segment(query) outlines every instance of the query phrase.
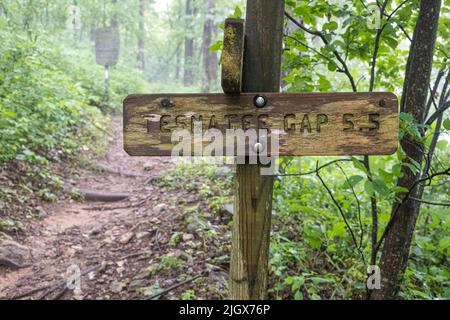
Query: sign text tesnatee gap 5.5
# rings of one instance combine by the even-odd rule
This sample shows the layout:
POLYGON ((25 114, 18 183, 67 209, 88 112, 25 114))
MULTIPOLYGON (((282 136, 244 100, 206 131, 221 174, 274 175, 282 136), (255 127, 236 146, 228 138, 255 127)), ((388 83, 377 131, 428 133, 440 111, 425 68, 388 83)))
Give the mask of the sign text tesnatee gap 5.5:
MULTIPOLYGON (((303 93, 299 94, 269 93, 262 95, 267 100, 263 107, 256 107, 254 101, 256 94, 245 93, 236 95, 214 94, 165 94, 131 95, 124 102, 124 148, 130 155, 141 156, 169 156, 174 145, 171 138, 174 130, 181 129, 193 132, 196 125, 204 129, 218 129, 225 134, 227 129, 266 129, 269 137, 275 133, 279 135, 279 155, 301 156, 328 155, 381 155, 394 153, 398 145, 398 104, 396 96, 390 93, 303 93)), ((210 142, 204 141, 205 146, 210 142)))

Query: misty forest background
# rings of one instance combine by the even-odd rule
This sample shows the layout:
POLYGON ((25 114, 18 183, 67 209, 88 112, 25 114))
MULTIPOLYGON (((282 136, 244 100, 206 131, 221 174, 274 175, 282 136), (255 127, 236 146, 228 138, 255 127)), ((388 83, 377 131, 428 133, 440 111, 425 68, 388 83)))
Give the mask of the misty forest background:
MULTIPOLYGON (((55 202, 64 194, 64 181, 55 166, 62 163, 69 167, 75 167, 105 152, 112 123, 110 118, 121 115, 122 100, 130 93, 185 92, 220 92, 220 57, 223 21, 228 17, 245 18, 245 0, 76 0, 2 0, 0 4, 0 231, 12 234, 26 230, 27 219, 34 219, 35 207, 40 201, 55 202), (95 62, 95 29, 110 26, 116 27, 120 35, 120 58, 118 64, 111 67, 109 93, 105 92, 103 67, 95 62), (73 29, 70 5, 80 6, 80 29, 73 29)), ((397 184, 406 171, 424 179, 423 191, 415 194, 414 206, 419 212, 402 281, 395 279, 394 287, 400 286, 399 297, 425 299, 450 298, 450 183, 449 179, 450 155, 449 139, 450 71, 450 0, 442 3, 432 69, 422 121, 405 109, 401 110, 401 138, 407 136, 423 145, 421 161, 408 158, 402 148, 392 156, 332 158, 286 157, 280 160, 281 167, 274 186, 273 227, 270 249, 270 294, 271 298, 322 299, 366 298, 367 266, 379 264, 380 257, 399 250, 383 246, 393 207, 409 189, 397 184)), ((401 97, 404 90, 406 67, 421 1, 347 1, 317 0, 301 1, 287 0, 284 45, 282 90, 287 92, 376 91, 391 91, 401 97), (374 5, 381 10, 381 29, 371 25, 374 5)), ((213 211, 221 215, 232 200, 232 177, 217 188, 210 187, 215 183, 210 164, 196 164, 173 168, 160 182, 171 188, 189 188, 193 175, 204 182, 197 192, 210 203, 213 211)), ((183 297, 196 298, 191 292, 183 297)))

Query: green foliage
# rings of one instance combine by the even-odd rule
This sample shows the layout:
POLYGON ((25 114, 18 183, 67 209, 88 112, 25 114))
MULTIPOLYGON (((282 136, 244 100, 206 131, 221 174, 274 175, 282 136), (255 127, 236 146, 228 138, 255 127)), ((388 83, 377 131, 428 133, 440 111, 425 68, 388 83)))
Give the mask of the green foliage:
POLYGON ((170 255, 166 255, 161 258, 161 268, 166 269, 177 269, 181 266, 183 262, 180 258, 170 255))
MULTIPOLYGON (((371 198, 376 199, 378 210, 378 241, 389 220, 393 202, 400 199, 407 193, 409 189, 397 186, 398 179, 403 176, 402 170, 406 168, 415 173, 421 172, 426 165, 407 158, 401 146, 395 155, 387 157, 369 157, 370 172, 360 158, 351 158, 351 162, 341 163, 341 169, 334 164, 320 171, 321 175, 346 218, 358 241, 355 245, 347 226, 335 203, 314 174, 300 177, 281 177, 275 187, 274 196, 276 213, 275 224, 280 229, 271 244, 273 272, 279 280, 275 287, 276 297, 284 297, 288 290, 291 298, 308 298, 308 278, 303 274, 305 270, 311 270, 335 283, 334 290, 322 285, 317 286, 321 296, 347 298, 364 296, 365 286, 365 264, 361 257, 361 253, 365 256, 366 264, 370 256, 371 198), (320 263, 317 267, 314 260, 320 258, 320 263), (289 227, 284 227, 287 218, 289 227), (326 275, 324 270, 333 270, 326 275), (305 258, 295 258, 296 254, 305 258)), ((307 2, 287 0, 287 10, 303 28, 293 23, 287 24, 284 59, 284 90, 292 92, 328 91, 368 91, 372 84, 375 91, 391 91, 401 95, 410 41, 418 14, 419 1, 387 1, 386 10, 378 26, 372 24, 379 13, 376 3, 364 1, 346 1, 316 0, 307 2), (372 75, 374 56, 376 64, 372 75), (351 80, 356 84, 354 89, 351 80)), ((441 212, 448 212, 448 207, 423 205, 411 251, 411 258, 401 295, 407 298, 422 298, 449 297, 448 269, 442 265, 449 264, 448 247, 448 218, 442 217, 441 212)), ((413 115, 402 112, 400 116, 400 139, 407 137, 410 143, 424 143, 425 154, 432 146, 436 123, 429 126, 416 122, 413 115)), ((443 3, 434 60, 434 75, 440 70, 449 70, 449 53, 450 0, 443 3)), ((446 176, 434 180, 425 188, 424 199, 433 199, 437 202, 448 202, 449 187, 445 183, 446 176)), ((442 169, 448 167, 449 151, 447 137, 441 132, 431 166, 442 169)), ((298 160, 289 158, 283 161, 287 173, 306 172, 315 169, 315 158, 298 160)), ((444 130, 450 130, 450 123, 446 115, 442 126, 444 130)), ((327 159, 320 158, 320 162, 325 163, 327 159)))
POLYGON ((12 233, 13 232, 19 232, 24 230, 24 227, 22 223, 18 221, 16 221, 9 219, 0 219, 0 232, 12 233))
MULTIPOLYGON (((66 57, 48 40, 44 39, 33 41, 8 28, 0 28, 0 147, 2 151, 0 155, 0 163, 5 163, 14 159, 37 165, 46 165, 50 154, 56 157, 71 157, 82 143, 86 142, 86 138, 95 134, 97 129, 95 125, 99 127, 103 126, 99 110, 88 105, 90 93, 83 87, 90 88, 90 84, 81 82, 66 71, 75 69, 74 74, 78 70, 70 65, 71 61, 66 57)), ((0 17, 0 24, 5 22, 0 17)))
POLYGON ((0 199, 5 201, 9 210, 14 210, 16 205, 26 214, 34 214, 34 209, 27 207, 33 203, 33 197, 48 201, 55 201, 64 184, 55 171, 55 164, 65 161, 79 160, 84 157, 101 154, 106 148, 110 119, 108 114, 120 113, 123 99, 130 93, 148 92, 147 85, 142 74, 124 63, 120 63, 111 69, 109 99, 107 101, 103 77, 104 68, 95 64, 95 56, 92 51, 92 43, 81 39, 74 41, 73 31, 65 30, 66 4, 60 3, 51 4, 43 1, 36 1, 23 12, 19 2, 1 4, 0 17, 0 150, 0 169, 10 170, 18 175, 20 181, 16 187, 22 190, 10 194, 0 193, 0 199), (36 12, 46 9, 49 16, 37 18, 36 12))
POLYGON ((194 300, 196 298, 195 291, 192 289, 188 290, 187 290, 182 293, 180 297, 181 300, 194 300))
MULTIPOLYGON (((289 27, 289 35, 285 39, 286 47, 290 49, 285 52, 285 67, 288 72, 286 79, 288 91, 307 91, 352 90, 346 75, 342 71, 345 67, 336 58, 336 52, 347 65, 359 90, 366 90, 371 77, 361 74, 362 69, 369 71, 371 64, 377 30, 376 20, 371 6, 365 6, 359 1, 338 2, 332 1, 316 0, 311 2, 295 1, 286 1, 287 8, 298 21, 303 21, 304 25, 311 30, 321 32, 328 43, 294 26, 289 27), (332 78, 328 76, 330 72, 336 72, 332 78)), ((401 24, 410 33, 417 13, 418 1, 410 1, 407 5, 403 5, 389 21, 385 17, 380 21, 381 25, 386 24, 381 35, 381 44, 377 60, 376 83, 379 87, 398 92, 404 74, 402 67, 406 59, 407 50, 400 40, 404 37, 403 31, 397 26, 401 24)), ((395 1, 388 1, 387 12, 393 11, 396 7, 395 1)))
MULTIPOLYGON (((321 170, 321 175, 327 185, 331 189, 357 239, 356 247, 341 214, 314 173, 310 175, 277 177, 274 187, 273 212, 273 229, 270 246, 270 267, 271 283, 269 291, 273 299, 365 299, 367 278, 366 271, 371 249, 370 229, 372 222, 370 210, 370 196, 374 195, 378 198, 379 237, 387 225, 394 196, 398 191, 395 184, 401 173, 398 155, 379 157, 372 157, 370 161, 373 181, 367 195, 367 171, 359 158, 352 158, 338 163, 341 169, 333 164, 321 170)), ((402 296, 410 298, 449 298, 448 269, 444 266, 450 259, 448 247, 450 222, 447 209, 424 205, 418 224, 418 231, 412 245, 411 260, 402 289, 402 296)), ((203 190, 206 194, 219 185, 224 198, 232 195, 232 180, 227 178, 223 184, 216 176, 217 168, 213 165, 184 163, 178 165, 157 182, 174 190, 203 190), (197 177, 194 183, 191 178, 193 174, 197 177)), ((284 157, 281 164, 284 172, 291 174, 314 171, 318 159, 321 165, 339 158, 304 158, 284 157)), ((450 193, 449 187, 443 184, 445 177, 432 182, 425 197, 429 198, 431 194, 439 195, 434 201, 445 201, 445 195, 450 193)), ((199 205, 184 208, 186 223, 199 222, 199 205)), ((171 245, 176 245, 182 237, 182 233, 174 233, 170 240, 171 245)), ((212 210, 218 200, 205 194, 212 210)), ((449 149, 441 151, 441 158, 448 158, 449 149)), ((230 257, 224 256, 227 264, 230 257)), ((219 239, 224 243, 230 239, 219 239)))
POLYGON ((182 162, 178 163, 174 170, 168 174, 160 177, 153 182, 172 189, 177 189, 182 188, 190 191, 197 190, 202 198, 208 199, 212 196, 217 195, 221 195, 221 191, 224 190, 230 189, 232 185, 232 175, 222 178, 217 175, 217 166, 209 164, 207 160, 203 160, 194 164, 187 162, 182 162), (185 179, 188 175, 197 177, 194 179, 185 179), (209 184, 212 180, 213 184, 209 184))
MULTIPOLYGON (((365 297, 365 264, 360 255, 358 247, 364 255, 367 263, 370 252, 370 236, 367 232, 371 227, 370 204, 370 196, 377 195, 380 225, 379 236, 383 231, 389 219, 393 196, 397 191, 395 187, 399 174, 399 168, 395 156, 371 158, 371 167, 373 171, 373 182, 364 177, 366 169, 355 162, 343 162, 339 165, 347 175, 348 180, 335 164, 321 170, 321 175, 341 207, 349 224, 356 236, 358 243, 356 247, 343 219, 318 179, 313 175, 280 177, 275 184, 273 225, 276 232, 272 235, 271 250, 271 267, 273 275, 278 280, 272 289, 275 297, 301 299, 336 298, 345 299, 365 297), (356 199, 352 189, 356 192, 356 199)), ((406 275, 407 280, 402 288, 402 296, 409 298, 423 298, 448 297, 449 289, 448 270, 444 265, 450 261, 450 257, 448 248, 450 221, 447 208, 439 208, 425 205, 418 223, 418 231, 413 241, 410 266, 406 275)), ((322 164, 334 159, 320 158, 291 158, 282 161, 289 164, 283 167, 287 173, 314 171, 316 159, 322 164)), ((437 201, 444 201, 449 187, 441 186, 439 181, 434 181, 429 192, 441 195, 437 201)))

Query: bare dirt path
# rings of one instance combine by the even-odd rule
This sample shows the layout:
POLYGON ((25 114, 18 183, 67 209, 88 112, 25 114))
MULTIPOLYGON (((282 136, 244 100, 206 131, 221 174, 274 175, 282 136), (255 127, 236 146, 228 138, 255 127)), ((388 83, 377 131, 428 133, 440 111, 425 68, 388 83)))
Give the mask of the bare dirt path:
MULTIPOLYGON (((224 271, 208 272, 207 282, 203 277, 208 256, 214 255, 214 250, 196 250, 188 255, 185 245, 195 246, 208 245, 195 234, 185 234, 183 213, 180 207, 184 203, 196 201, 196 194, 170 191, 150 182, 173 166, 169 158, 148 158, 130 157, 122 149, 121 123, 116 119, 113 123, 118 130, 106 156, 98 162, 114 171, 101 173, 86 169, 80 171, 78 177, 70 181, 73 187, 101 192, 130 194, 129 199, 112 203, 65 201, 46 207, 47 217, 36 222, 32 232, 24 240, 24 244, 34 250, 34 263, 29 267, 15 270, 0 268, 0 298, 48 299, 139 299, 147 297, 161 290, 202 274, 195 282, 206 292, 210 281, 217 287, 217 280, 224 282, 225 275, 224 271), (175 232, 179 235, 178 240, 172 238, 175 232), (81 290, 70 290, 79 286, 81 290)), ((179 290, 172 290, 165 296, 174 298, 184 290, 181 285, 179 290)))

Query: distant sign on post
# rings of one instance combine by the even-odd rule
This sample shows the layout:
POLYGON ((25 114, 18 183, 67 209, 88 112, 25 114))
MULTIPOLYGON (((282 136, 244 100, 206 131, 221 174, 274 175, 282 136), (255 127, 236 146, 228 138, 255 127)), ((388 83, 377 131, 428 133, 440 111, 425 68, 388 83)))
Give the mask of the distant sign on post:
POLYGON ((100 28, 96 30, 95 34, 96 56, 96 62, 100 65, 109 66, 117 64, 119 56, 120 44, 120 39, 118 31, 116 28, 109 27, 105 28, 100 28))

